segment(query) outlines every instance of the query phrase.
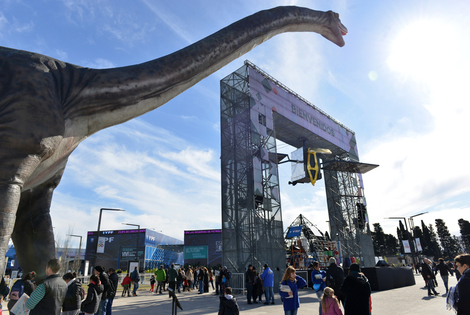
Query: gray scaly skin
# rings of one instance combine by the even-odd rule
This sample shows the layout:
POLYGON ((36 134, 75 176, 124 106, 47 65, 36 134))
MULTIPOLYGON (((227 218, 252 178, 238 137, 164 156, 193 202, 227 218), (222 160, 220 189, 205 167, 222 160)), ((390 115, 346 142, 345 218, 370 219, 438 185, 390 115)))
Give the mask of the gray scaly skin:
POLYGON ((82 140, 103 129, 125 122, 157 108, 219 69, 275 35, 286 32, 316 32, 341 47, 344 43, 342 36, 347 33, 337 14, 296 7, 278 7, 270 10, 261 11, 236 22, 221 30, 177 52, 142 64, 112 69, 89 69, 70 64, 39 54, 0 47, 0 238, 0 267, 5 265, 4 258, 10 236, 14 243, 19 263, 25 272, 33 270, 43 277, 46 262, 55 256, 54 240, 50 214, 50 206, 53 192, 59 183, 69 156, 82 140))

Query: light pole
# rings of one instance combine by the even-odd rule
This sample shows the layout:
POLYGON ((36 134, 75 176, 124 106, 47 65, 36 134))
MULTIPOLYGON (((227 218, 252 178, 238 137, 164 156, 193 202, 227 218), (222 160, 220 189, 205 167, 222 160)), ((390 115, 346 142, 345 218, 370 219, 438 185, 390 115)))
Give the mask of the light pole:
MULTIPOLYGON (((418 214, 417 214, 409 217, 409 221, 410 229, 412 230, 413 234, 413 243, 415 238, 414 235, 414 226, 415 228, 413 218, 427 213, 429 212, 423 212, 418 214)), ((419 261, 419 256, 420 256, 418 253, 418 263, 419 261)))
MULTIPOLYGON (((407 220, 407 218, 405 217, 388 217, 383 219, 396 219, 401 220, 402 218, 405 223, 405 228, 408 234, 408 241, 411 242, 410 239, 410 233, 408 229, 407 220)), ((410 244, 411 253, 413 264, 414 265, 415 265, 414 248, 414 244, 410 244)))
MULTIPOLYGON (((140 264, 140 260, 138 256, 138 252, 139 238, 140 229, 140 225, 136 224, 124 223, 122 223, 123 225, 136 226, 138 229, 136 236, 137 239, 136 244, 136 258, 139 263, 140 264)), ((140 267, 139 265, 139 267, 140 270, 140 267)), ((139 271, 141 270, 138 271, 141 272, 139 271)))
POLYGON ((81 250, 82 240, 82 236, 78 235, 69 235, 67 236, 79 237, 80 239, 79 248, 78 255, 78 259, 80 262, 79 266, 77 267, 78 266, 74 266, 78 268, 79 269, 80 269, 81 263, 81 250))
POLYGON ((122 209, 110 208, 101 208, 100 211, 99 219, 98 223, 97 234, 97 239, 95 252, 94 259, 94 265, 96 266, 97 255, 98 243, 99 238, 101 221, 102 213, 103 210, 110 211, 126 211, 122 209))

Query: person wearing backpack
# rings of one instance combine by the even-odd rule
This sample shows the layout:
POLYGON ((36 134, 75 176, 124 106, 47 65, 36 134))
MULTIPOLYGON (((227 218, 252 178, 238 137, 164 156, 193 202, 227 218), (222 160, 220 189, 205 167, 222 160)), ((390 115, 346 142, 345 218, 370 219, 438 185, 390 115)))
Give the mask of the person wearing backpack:
MULTIPOLYGON (((24 293, 26 293, 29 297, 33 291, 35 287, 32 281, 36 276, 36 272, 32 271, 33 272, 23 274, 23 275, 22 279, 16 281, 11 290, 8 304, 7 305, 8 309, 11 310, 16 303, 23 294, 24 293)), ((10 311, 10 314, 14 315, 15 314, 10 311)))
POLYGON ((132 272, 130 277, 133 282, 133 296, 137 296, 137 294, 136 293, 139 287, 140 278, 139 274, 138 267, 135 267, 134 271, 132 272))
POLYGON ((80 311, 81 302, 84 297, 82 290, 81 282, 74 277, 72 273, 67 273, 63 276, 63 280, 67 283, 67 290, 64 302, 62 308, 62 315, 78 315, 80 311))

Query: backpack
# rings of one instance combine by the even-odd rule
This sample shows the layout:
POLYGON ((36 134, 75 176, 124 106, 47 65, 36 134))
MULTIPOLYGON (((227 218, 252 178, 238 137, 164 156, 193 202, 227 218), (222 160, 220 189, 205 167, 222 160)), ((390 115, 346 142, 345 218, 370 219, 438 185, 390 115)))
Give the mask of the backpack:
POLYGON ((21 280, 17 280, 12 287, 10 294, 10 300, 19 300, 19 298, 23 295, 24 291, 24 284, 23 280, 19 279, 21 280))
POLYGON ((79 294, 82 301, 85 297, 85 291, 81 284, 80 283, 79 290, 79 294))
POLYGON ((227 280, 230 280, 231 279, 232 273, 229 271, 227 271, 226 276, 227 280))

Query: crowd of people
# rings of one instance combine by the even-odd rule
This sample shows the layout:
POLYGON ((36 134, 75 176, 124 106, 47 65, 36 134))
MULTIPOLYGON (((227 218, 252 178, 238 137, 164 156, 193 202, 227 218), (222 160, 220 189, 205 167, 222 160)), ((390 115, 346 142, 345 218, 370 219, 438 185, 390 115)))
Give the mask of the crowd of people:
MULTIPOLYGON (((29 298, 24 305, 31 315, 44 314, 53 314, 76 315, 80 314, 111 315, 113 301, 118 289, 118 275, 112 267, 107 270, 99 266, 95 266, 86 291, 82 284, 72 272, 59 276, 60 266, 58 259, 51 259, 46 266, 46 277, 39 285, 35 286, 36 271, 26 273, 9 289, 2 277, 0 285, 0 300, 9 296, 8 308, 11 314, 15 315, 12 310, 23 294, 27 294, 29 298)), ((330 258, 328 267, 323 271, 317 261, 312 264, 311 280, 314 291, 319 300, 319 315, 343 315, 361 314, 368 315, 372 311, 371 288, 370 283, 357 263, 350 264, 347 276, 335 258, 330 258)), ((176 269, 173 263, 169 268, 159 267, 150 278, 150 291, 155 294, 161 294, 165 291, 181 292, 195 290, 200 294, 208 293, 210 287, 219 297, 219 315, 239 314, 239 306, 230 286, 231 274, 226 267, 221 267, 216 270, 202 266, 176 269)), ((428 289, 428 294, 440 294, 434 290, 436 283, 435 276, 440 273, 447 293, 447 308, 455 310, 457 314, 470 314, 470 254, 463 254, 456 256, 453 263, 447 263, 441 258, 437 263, 425 258, 419 268, 428 289), (458 282, 454 287, 448 288, 448 275, 456 274, 458 282)), ((264 304, 275 304, 274 289, 274 271, 265 263, 263 272, 259 273, 251 263, 244 274, 247 304, 262 303, 262 295, 266 296, 264 304)), ((282 302, 285 315, 296 315, 300 305, 299 290, 307 285, 307 280, 300 277, 293 266, 287 267, 280 283, 278 292, 282 302)), ((141 279, 136 266, 132 273, 126 275, 121 283, 123 289, 122 296, 136 296, 141 279)))
POLYGON ((162 265, 156 270, 150 280, 151 287, 150 292, 161 294, 169 289, 179 293, 186 291, 198 290, 198 294, 209 293, 209 287, 216 291, 215 294, 223 296, 225 291, 223 290, 229 286, 229 282, 231 277, 231 272, 225 267, 219 267, 217 271, 209 267, 201 266, 195 267, 189 266, 186 268, 183 267, 176 269, 173 263, 170 268, 166 268, 162 265), (155 282, 157 285, 155 288, 155 282))
POLYGON ((0 296, 1 301, 9 295, 9 301, 7 305, 11 315, 15 315, 14 311, 16 305, 24 294, 29 297, 21 308, 28 310, 30 315, 77 315, 81 313, 91 315, 111 315, 112 304, 118 287, 118 276, 113 268, 109 268, 108 273, 100 266, 95 267, 90 279, 86 293, 81 282, 77 277, 76 273, 66 273, 62 276, 59 275, 60 267, 60 263, 58 259, 51 259, 47 264, 45 272, 46 277, 38 286, 34 281, 36 277, 36 272, 34 271, 23 274, 21 279, 17 280, 13 285, 11 289, 7 287, 3 278, 0 284, 0 296))

